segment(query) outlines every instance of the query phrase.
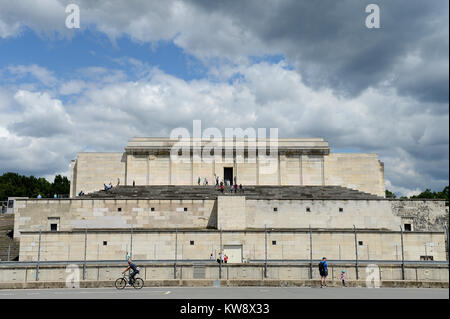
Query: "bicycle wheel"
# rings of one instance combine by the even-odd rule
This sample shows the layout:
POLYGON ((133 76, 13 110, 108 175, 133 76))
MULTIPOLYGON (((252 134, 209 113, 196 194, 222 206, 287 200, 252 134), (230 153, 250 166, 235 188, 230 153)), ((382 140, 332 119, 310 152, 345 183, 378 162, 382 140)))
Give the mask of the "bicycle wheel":
POLYGON ((123 278, 118 278, 115 282, 115 287, 118 289, 123 289, 125 288, 127 283, 125 279, 123 278))
POLYGON ((139 278, 136 278, 134 284, 133 282, 133 286, 135 289, 139 289, 143 288, 144 284, 144 283, 143 279, 139 278))

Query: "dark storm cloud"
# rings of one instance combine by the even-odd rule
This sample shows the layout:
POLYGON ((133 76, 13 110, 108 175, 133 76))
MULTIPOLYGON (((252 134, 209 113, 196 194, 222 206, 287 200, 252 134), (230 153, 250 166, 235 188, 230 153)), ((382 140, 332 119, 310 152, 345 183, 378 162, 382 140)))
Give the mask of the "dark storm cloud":
POLYGON ((396 87, 400 94, 409 95, 426 102, 448 103, 448 0, 428 1, 417 0, 413 1, 356 1, 352 0, 342 1, 329 0, 319 1, 271 1, 267 2, 258 0, 248 1, 202 1, 192 0, 192 4, 210 13, 219 13, 227 16, 242 29, 249 31, 271 50, 285 55, 288 59, 301 73, 305 82, 314 88, 331 87, 338 94, 354 96, 370 86, 377 86, 383 83, 396 87), (381 29, 366 29, 365 24, 366 14, 365 9, 369 3, 376 3, 380 6, 381 29), (410 59, 417 60, 415 65, 410 65, 410 59))

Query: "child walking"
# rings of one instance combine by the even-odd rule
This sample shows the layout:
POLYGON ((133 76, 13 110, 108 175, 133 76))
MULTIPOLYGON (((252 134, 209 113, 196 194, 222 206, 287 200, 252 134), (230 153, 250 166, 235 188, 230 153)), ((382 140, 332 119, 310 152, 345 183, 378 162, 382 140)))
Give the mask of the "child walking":
POLYGON ((345 280, 345 270, 342 270, 341 275, 341 279, 343 287, 346 287, 345 280))

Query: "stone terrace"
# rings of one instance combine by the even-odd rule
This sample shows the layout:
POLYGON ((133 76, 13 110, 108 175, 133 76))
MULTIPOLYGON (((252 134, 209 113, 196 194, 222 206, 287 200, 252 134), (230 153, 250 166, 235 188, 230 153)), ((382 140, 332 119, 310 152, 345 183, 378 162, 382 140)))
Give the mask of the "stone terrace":
MULTIPOLYGON (((296 200, 300 199, 309 200, 313 199, 320 200, 355 200, 382 199, 382 197, 339 186, 244 186, 244 193, 229 193, 229 187, 225 189, 224 195, 231 196, 245 196, 249 199, 265 199, 296 200)), ((193 199, 202 200, 215 199, 220 195, 222 195, 216 186, 176 186, 168 185, 166 186, 119 186, 107 191, 103 190, 85 195, 84 198, 91 198, 95 199, 112 198, 123 199, 128 198, 151 199, 193 199)))

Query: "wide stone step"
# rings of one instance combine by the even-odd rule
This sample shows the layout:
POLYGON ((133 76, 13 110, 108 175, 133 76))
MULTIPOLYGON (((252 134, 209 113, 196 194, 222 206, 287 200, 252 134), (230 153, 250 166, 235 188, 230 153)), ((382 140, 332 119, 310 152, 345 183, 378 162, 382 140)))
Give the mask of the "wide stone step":
MULTIPOLYGON (((245 186, 243 195, 251 199, 350 199, 382 199, 382 197, 352 189, 339 186, 245 186)), ((160 186, 119 186, 107 191, 101 190, 84 196, 88 198, 133 198, 166 199, 214 199, 221 194, 217 186, 185 186, 164 185, 160 186)), ((231 195, 229 192, 229 187, 226 187, 224 194, 231 195)), ((233 196, 242 195, 239 191, 236 195, 233 191, 233 196)))

